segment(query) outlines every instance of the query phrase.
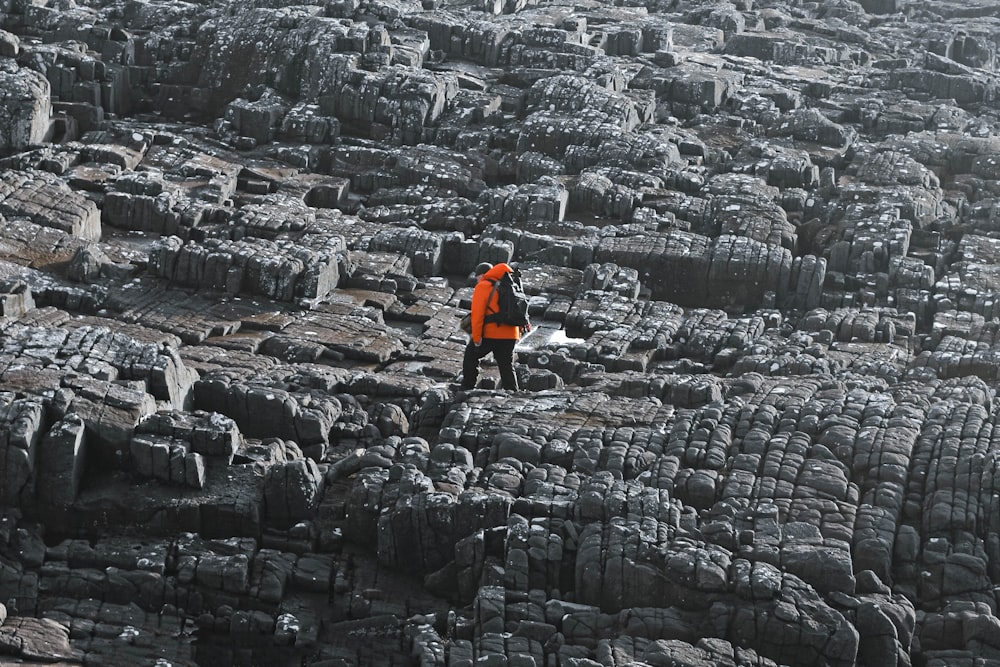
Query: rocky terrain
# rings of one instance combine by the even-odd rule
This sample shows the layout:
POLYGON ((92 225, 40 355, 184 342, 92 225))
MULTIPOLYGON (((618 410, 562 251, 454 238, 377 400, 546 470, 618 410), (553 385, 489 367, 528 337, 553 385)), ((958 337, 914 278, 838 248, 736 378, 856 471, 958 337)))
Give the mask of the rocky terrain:
POLYGON ((1000 667, 1000 3, 990 0, 421 0, 0 0, 0 664, 537 667, 1000 667), (481 261, 517 263, 525 278, 535 327, 517 348, 521 392, 501 391, 488 364, 475 391, 457 390, 473 268, 481 261))

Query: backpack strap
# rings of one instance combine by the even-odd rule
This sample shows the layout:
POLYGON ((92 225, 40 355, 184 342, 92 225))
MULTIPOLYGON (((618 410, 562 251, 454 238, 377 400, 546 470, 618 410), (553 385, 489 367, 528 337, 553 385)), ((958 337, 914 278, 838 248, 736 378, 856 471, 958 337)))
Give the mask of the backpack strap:
POLYGON ((492 312, 488 312, 491 306, 494 296, 497 292, 499 287, 499 280, 484 278, 492 284, 492 288, 484 308, 484 315, 481 335, 481 339, 485 339, 485 330, 486 324, 492 322, 491 318, 495 319, 496 311, 492 312))

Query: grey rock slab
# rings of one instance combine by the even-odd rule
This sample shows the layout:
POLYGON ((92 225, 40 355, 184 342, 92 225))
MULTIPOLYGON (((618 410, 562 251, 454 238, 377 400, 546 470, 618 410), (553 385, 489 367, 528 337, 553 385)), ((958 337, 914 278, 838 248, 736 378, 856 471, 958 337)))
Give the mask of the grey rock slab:
POLYGON ((442 267, 442 258, 443 240, 440 235, 418 230, 387 230, 375 234, 369 243, 369 250, 373 252, 396 252, 406 255, 412 263, 412 271, 415 276, 425 278, 429 276, 440 274, 442 267))
POLYGON ((208 456, 219 457, 227 463, 231 463, 236 452, 244 442, 243 436, 234 420, 222 414, 199 412, 190 413, 177 411, 169 412, 161 411, 148 418, 137 427, 136 432, 155 434, 189 442, 194 452, 208 456))
POLYGON ((321 298, 339 282, 338 258, 334 248, 340 244, 336 238, 328 242, 329 252, 317 253, 286 242, 275 243, 261 239, 248 239, 238 242, 210 241, 204 245, 183 242, 176 237, 170 237, 151 249, 149 267, 153 274, 182 286, 197 287, 230 294, 247 293, 261 295, 280 301, 321 298))
POLYGON ((292 578, 293 585, 301 590, 313 591, 324 593, 330 590, 336 568, 336 564, 332 556, 324 554, 307 554, 300 557, 295 563, 292 578))
POLYGON ((529 109, 533 107, 537 108, 561 111, 577 112, 585 109, 602 111, 609 116, 618 116, 621 126, 628 130, 634 129, 639 123, 639 116, 634 104, 628 99, 594 83, 582 77, 569 75, 558 75, 535 82, 529 90, 525 101, 529 109))
POLYGON ((321 392, 293 392, 269 386, 249 385, 233 381, 228 377, 220 375, 201 379, 195 386, 195 404, 199 409, 220 413, 234 420, 244 434, 250 437, 275 437, 294 440, 303 446, 328 444, 330 430, 342 413, 341 404, 336 398, 321 392))
POLYGON ((20 49, 20 40, 16 35, 5 30, 0 33, 0 57, 11 58, 17 56, 20 49))
POLYGON ((937 71, 928 67, 908 67, 878 73, 873 79, 882 88, 898 90, 908 89, 953 99, 961 106, 979 103, 996 92, 997 82, 994 77, 984 77, 965 72, 960 66, 956 71, 937 71))
POLYGON ((73 391, 68 410, 79 416, 93 435, 93 452, 99 460, 112 465, 121 461, 136 426, 156 411, 155 399, 138 382, 118 383, 84 377, 65 379, 66 389, 73 391))
MULTIPOLYGON (((88 244, 84 239, 72 236, 69 232, 35 223, 25 217, 3 218, 5 222, 2 232, 3 243, 9 254, 16 256, 22 266, 26 263, 49 264, 54 261, 68 261, 77 249, 88 244)), ((39 305, 59 305, 58 291, 72 292, 47 275, 21 270, 21 276, 33 291, 39 305), (44 293, 52 293, 43 303, 41 298, 44 293), (57 303, 48 304, 50 300, 57 303)), ((103 300, 102 296, 82 290, 77 290, 76 307, 80 307, 86 293, 94 310, 103 300)), ((69 301, 68 297, 63 297, 63 301, 69 301)))
POLYGON ((7 329, 6 347, 10 350, 20 347, 21 364, 28 367, 60 367, 66 372, 78 373, 103 381, 140 382, 155 398, 179 407, 185 404, 194 378, 193 373, 184 367, 183 363, 171 347, 138 341, 123 333, 118 333, 104 327, 79 325, 71 329, 14 325, 7 329))
POLYGON ((213 335, 224 335, 237 332, 242 327, 244 318, 255 325, 261 317, 282 312, 282 305, 245 297, 233 297, 217 300, 172 289, 162 283, 141 280, 130 283, 112 291, 108 304, 116 313, 118 319, 130 324, 136 324, 174 336, 186 343, 199 343, 213 335))
POLYGON ((798 576, 824 594, 833 591, 840 591, 850 594, 854 592, 855 580, 852 570, 852 562, 848 552, 820 545, 806 545, 784 544, 781 548, 781 566, 783 570, 798 576))
POLYGON ((40 225, 57 229, 84 240, 98 240, 101 234, 100 214, 96 204, 71 189, 62 181, 44 172, 29 172, 5 171, 0 174, 0 213, 8 217, 24 217, 40 225))
POLYGON ((0 652, 25 660, 46 662, 69 661, 76 662, 82 658, 82 652, 71 645, 69 628, 50 619, 39 619, 28 617, 9 617, 0 628, 0 652))
MULTIPOLYGON (((21 150, 44 139, 49 129, 49 119, 51 111, 50 84, 39 72, 18 66, 12 59, 5 57, 0 63, 0 80, 3 84, 0 88, 4 91, 0 100, 0 107, 3 111, 4 122, 0 129, 0 150, 21 150)), ((6 52, 17 51, 18 46, 17 42, 8 38, 4 40, 6 52)))
POLYGON ((67 270, 68 277, 79 282, 96 282, 102 275, 103 267, 111 263, 110 259, 99 247, 89 246, 80 249, 75 253, 67 270))
MULTIPOLYGON (((994 657, 997 542, 991 461, 997 333, 990 236, 998 230, 997 182, 991 8, 977 2, 912 6, 900 22, 894 0, 757 7, 746 1, 657 8, 507 4, 441 7, 389 0, 357 5, 218 8, 214 6, 10 7, 4 28, 18 33, 20 62, 45 71, 57 101, 51 130, 59 145, 2 157, 1 167, 97 204, 107 238, 66 265, 86 241, 24 219, 55 216, 34 190, 4 222, 0 245, 39 306, 4 308, 0 379, 14 401, 40 395, 60 434, 77 408, 85 420, 62 440, 57 464, 38 455, 34 494, 80 472, 79 447, 116 435, 149 445, 143 471, 188 482, 188 455, 203 488, 142 483, 113 470, 66 486, 45 527, 89 538, 124 529, 262 538, 196 546, 178 536, 168 565, 191 591, 126 567, 110 548, 78 567, 22 537, 21 562, 0 565, 0 579, 21 607, 55 610, 97 663, 111 655, 126 623, 134 623, 116 658, 140 665, 151 642, 166 660, 184 652, 130 609, 53 601, 54 596, 183 603, 215 632, 221 661, 290 655, 308 640, 317 660, 356 662, 363 646, 376 661, 597 664, 643 660, 735 665, 970 662, 994 657), (454 325, 469 304, 469 286, 457 287, 478 261, 521 262, 539 327, 519 345, 517 371, 530 393, 451 390, 465 341, 454 325), (318 461, 305 491, 280 477, 304 452, 318 461), (422 585, 384 586, 394 568, 425 577, 422 585), (220 437, 193 408, 226 414, 220 437), (172 290, 138 270, 150 267, 185 287, 172 290), (10 324, 15 317, 39 331, 29 342, 10 324), (64 269, 95 284, 63 283, 64 269), (456 599, 428 602, 428 590, 456 599)), ((42 82, 5 60, 0 70, 42 82)), ((0 105, 31 110, 40 96, 0 105)), ((156 621, 178 633, 173 614, 156 621)))
POLYGON ((267 203, 252 203, 242 207, 234 214, 231 224, 244 228, 249 236, 273 240, 280 236, 304 231, 316 222, 316 212, 302 201, 279 199, 275 199, 267 203))
POLYGON ((64 560, 72 569, 97 568, 113 568, 132 571, 137 570, 161 574, 165 572, 167 558, 171 548, 170 541, 149 540, 138 538, 107 538, 91 543, 86 540, 67 540, 60 544, 57 550, 50 550, 47 561, 64 560))
POLYGON ((752 57, 767 61, 772 61, 787 64, 813 64, 820 60, 832 64, 846 59, 848 55, 833 42, 825 43, 815 39, 809 40, 794 32, 742 32, 727 39, 724 49, 725 53, 737 56, 752 57))
POLYGON ((9 279, 0 282, 0 315, 12 318, 21 318, 36 308, 31 289, 25 281, 18 279, 9 279))
POLYGON ((282 524, 310 518, 319 501, 324 479, 315 462, 310 459, 301 459, 273 465, 268 469, 264 482, 264 499, 266 514, 269 519, 282 524))
POLYGON ((35 484, 36 496, 40 503, 67 506, 74 502, 80 490, 86 466, 86 436, 84 422, 78 416, 70 414, 52 426, 45 435, 44 443, 39 451, 37 476, 35 484))
POLYGON ((118 474, 101 476, 98 484, 86 485, 68 516, 53 517, 53 524, 75 534, 84 534, 100 527, 135 525, 135 516, 150 517, 137 528, 153 534, 197 533, 207 538, 258 535, 261 529, 263 517, 261 478, 249 466, 228 466, 219 470, 210 466, 206 470, 204 487, 200 489, 187 487, 169 487, 165 485, 136 485, 131 478, 118 474))
POLYGON ((38 446, 44 435, 43 430, 44 408, 41 403, 31 399, 15 399, 12 394, 4 394, 0 399, 0 426, 3 432, 2 446, 3 473, 0 477, 0 494, 6 504, 16 507, 29 500, 33 494, 33 488, 38 460, 38 446))
POLYGON ((177 485, 185 485, 199 489, 203 487, 205 482, 205 464, 200 454, 189 451, 190 442, 159 436, 143 435, 134 435, 130 442, 128 452, 131 466, 139 476, 149 477, 177 485))
POLYGON ((369 362, 386 362, 401 352, 401 345, 391 334, 390 329, 362 309, 351 309, 348 313, 328 312, 322 307, 289 325, 269 341, 270 345, 281 341, 296 341, 319 346, 323 356, 338 356, 369 362))

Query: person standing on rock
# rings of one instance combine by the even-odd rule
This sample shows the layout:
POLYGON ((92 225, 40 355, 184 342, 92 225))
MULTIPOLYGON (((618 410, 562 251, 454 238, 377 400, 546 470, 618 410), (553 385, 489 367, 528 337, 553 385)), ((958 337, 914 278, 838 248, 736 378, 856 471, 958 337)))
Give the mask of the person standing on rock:
POLYGON ((514 275, 514 269, 504 262, 494 265, 485 262, 478 265, 475 271, 477 282, 472 295, 470 340, 464 354, 461 389, 471 389, 475 387, 479 372, 479 360, 492 353, 499 370, 503 390, 518 391, 518 381, 513 369, 513 351, 523 331, 530 331, 530 324, 526 322, 523 326, 492 322, 490 315, 499 312, 499 295, 495 286, 508 273, 514 275))

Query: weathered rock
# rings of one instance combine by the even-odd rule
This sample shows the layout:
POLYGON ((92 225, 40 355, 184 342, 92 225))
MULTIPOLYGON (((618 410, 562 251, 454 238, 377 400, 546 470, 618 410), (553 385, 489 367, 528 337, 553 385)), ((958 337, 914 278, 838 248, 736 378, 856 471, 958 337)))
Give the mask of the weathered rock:
POLYGON ((269 468, 264 483, 264 497, 267 518, 281 525, 311 517, 319 501, 323 483, 323 476, 312 459, 299 459, 299 460, 276 464, 269 468))
POLYGON ((0 283, 0 316, 18 318, 22 317, 34 309, 35 305, 31 290, 25 282, 18 280, 11 280, 0 283))
MULTIPOLYGON (((0 87, 3 91, 0 102, 0 153, 23 150, 30 145, 42 142, 48 134, 51 108, 50 87, 48 81, 36 72, 28 69, 18 67, 14 62, 5 57, 0 63, 0 87)), ((18 48, 17 42, 9 39, 0 39, 5 44, 6 56, 15 55, 18 48)))
POLYGON ((279 128, 287 111, 287 105, 274 90, 266 90, 258 99, 251 101, 240 98, 228 103, 224 116, 225 120, 232 125, 233 130, 241 136, 250 138, 257 143, 267 143, 271 141, 279 128))
POLYGON ((178 485, 184 485, 199 489, 205 486, 205 465, 201 455, 195 452, 189 451, 190 446, 188 442, 171 438, 137 434, 131 438, 128 451, 129 462, 133 470, 142 477, 150 477, 178 485))
POLYGON ((35 473, 38 461, 38 446, 44 434, 44 408, 40 402, 28 399, 16 399, 10 394, 4 394, 0 399, 0 419, 2 423, 0 430, 3 434, 2 447, 3 473, 0 477, 0 497, 6 505, 17 507, 32 498, 34 489, 35 473))
POLYGON ((200 409, 217 412, 231 418, 248 437, 274 437, 293 440, 306 448, 316 446, 322 449, 329 441, 330 430, 341 414, 341 404, 336 398, 317 392, 294 393, 272 387, 262 386, 250 386, 239 383, 232 383, 228 377, 221 376, 207 378, 196 385, 195 394, 195 404, 200 409))
POLYGON ((35 485, 35 492, 39 502, 44 505, 69 506, 74 502, 80 491, 87 462, 87 439, 84 421, 72 412, 53 425, 47 432, 39 450, 37 475, 35 485))
POLYGON ((54 662, 59 661, 75 661, 81 657, 82 651, 71 646, 69 628, 51 619, 37 619, 29 617, 8 618, 0 628, 0 644, 3 648, 3 653, 28 661, 54 662))
POLYGON ((232 463, 234 455, 244 443, 243 437, 234 420, 222 414, 197 412, 189 413, 175 412, 159 412, 151 416, 136 428, 136 432, 165 436, 190 443, 192 451, 204 456, 219 457, 227 464, 232 463))
POLYGON ((63 181, 43 172, 27 172, 5 171, 0 173, 0 213, 9 217, 24 217, 39 225, 54 228, 85 240, 98 240, 101 235, 100 215, 97 206, 79 193, 70 189, 63 181))
POLYGON ((0 31, 0 57, 17 57, 20 47, 20 41, 17 36, 4 30, 5 31, 0 31))
POLYGON ((93 446, 90 450, 103 465, 121 466, 124 462, 131 436, 138 424, 156 411, 155 400, 138 382, 117 382, 81 377, 67 380, 66 387, 69 391, 68 411, 77 414, 93 437, 93 446))
POLYGON ((76 252, 67 271, 67 275, 72 279, 82 282, 93 282, 101 275, 101 266, 109 261, 107 257, 99 247, 87 247, 81 249, 76 252))
POLYGON ((79 248, 74 254, 67 271, 67 276, 73 280, 81 282, 94 283, 101 279, 110 277, 121 278, 127 277, 135 272, 136 267, 131 264, 122 264, 114 263, 99 247, 91 245, 79 248))
POLYGON ((339 281, 339 255, 342 251, 342 240, 330 239, 325 250, 314 252, 289 243, 278 245, 258 238, 236 243, 214 242, 207 245, 184 244, 177 237, 170 237, 150 253, 150 269, 154 274, 184 286, 198 287, 230 294, 245 292, 264 295, 277 300, 315 299, 324 297, 339 281))
POLYGON ((8 2, 0 35, 0 182, 1 403, 33 410, 31 438, 16 421, 0 421, 8 502, 22 509, 0 517, 0 594, 14 619, 35 614, 68 628, 68 663, 270 663, 482 664, 973 665, 998 657, 995 583, 999 576, 996 379, 1000 376, 993 238, 1000 229, 1000 147, 995 125, 996 8, 987 1, 910 3, 902 22, 895 0, 813 3, 663 3, 654 7, 490 1, 464 6, 380 0, 276 7, 133 3, 112 7, 8 2), (456 391, 466 339, 456 324, 470 306, 470 273, 482 261, 520 264, 535 329, 517 344, 515 369, 527 393, 498 393, 488 360, 480 390, 456 391))
POLYGON ((41 383, 32 380, 29 370, 43 373, 42 368, 47 365, 91 377, 100 382, 136 382, 155 399, 162 400, 173 406, 182 407, 187 404, 194 379, 193 373, 185 367, 174 349, 156 344, 140 342, 123 333, 115 333, 104 327, 85 325, 71 329, 52 327, 34 327, 20 325, 7 329, 7 352, 12 360, 20 360, 12 367, 8 366, 3 373, 10 383, 16 377, 21 377, 20 387, 30 391, 51 390, 51 386, 44 386, 45 378, 40 376, 41 383))

